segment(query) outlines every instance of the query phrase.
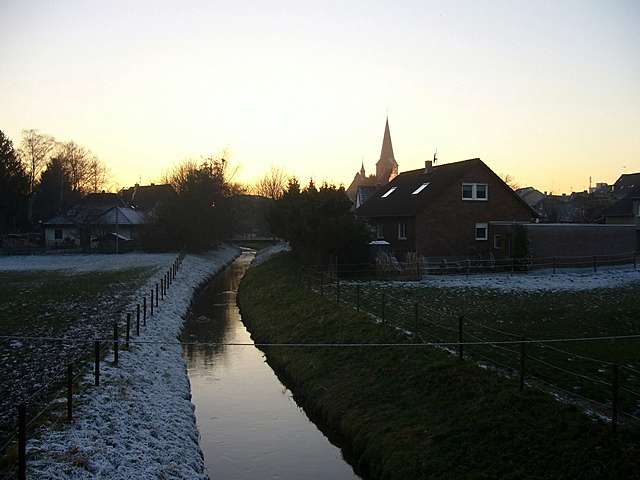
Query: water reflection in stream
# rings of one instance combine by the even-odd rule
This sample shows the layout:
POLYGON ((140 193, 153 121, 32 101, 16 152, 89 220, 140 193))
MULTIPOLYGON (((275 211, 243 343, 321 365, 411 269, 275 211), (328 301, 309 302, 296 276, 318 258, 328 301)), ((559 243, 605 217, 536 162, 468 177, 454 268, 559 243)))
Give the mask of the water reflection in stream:
MULTIPOLYGON (((185 346, 184 353, 187 362, 201 445, 209 473, 212 479, 348 479, 358 478, 337 447, 331 444, 296 404, 290 391, 284 387, 266 362, 263 354, 254 346, 185 346)), ((245 252, 232 265, 209 284, 196 299, 182 336, 184 341, 214 342, 252 342, 242 322, 235 296, 241 279, 253 257, 253 253, 245 252)))

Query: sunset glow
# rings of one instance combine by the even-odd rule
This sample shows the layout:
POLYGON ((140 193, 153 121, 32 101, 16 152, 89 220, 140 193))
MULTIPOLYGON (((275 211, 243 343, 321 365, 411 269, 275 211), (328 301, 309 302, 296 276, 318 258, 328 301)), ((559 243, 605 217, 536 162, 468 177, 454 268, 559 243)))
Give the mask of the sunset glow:
POLYGON ((519 184, 557 192, 586 189, 590 179, 612 183, 620 174, 640 170, 640 8, 638 1, 488 2, 322 2, 110 2, 76 1, 44 2, 3 1, 0 5, 0 128, 17 143, 22 129, 35 128, 64 140, 72 139, 90 148, 107 164, 121 188, 136 182, 158 181, 162 173, 181 160, 228 149, 239 170, 238 180, 251 183, 274 164, 305 181, 310 177, 348 185, 363 160, 368 174, 379 157, 385 118, 388 113, 395 154, 401 171, 419 167, 437 151, 441 164, 479 156, 496 172, 513 176, 519 184))

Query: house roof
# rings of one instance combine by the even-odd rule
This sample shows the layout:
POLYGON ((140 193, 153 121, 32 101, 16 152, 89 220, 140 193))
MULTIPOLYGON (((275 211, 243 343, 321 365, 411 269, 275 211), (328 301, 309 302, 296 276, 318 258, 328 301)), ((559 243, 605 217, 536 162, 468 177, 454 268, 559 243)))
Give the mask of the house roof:
POLYGON ((615 183, 615 189, 617 190, 631 188, 638 186, 640 186, 640 172, 629 174, 622 174, 615 183))
POLYGON ((603 214, 606 217, 625 217, 634 215, 633 206, 634 201, 640 200, 640 183, 632 188, 629 193, 615 203, 604 211, 603 214))
POLYGON ((93 223, 97 225, 115 225, 116 223, 119 225, 140 225, 146 223, 146 217, 142 212, 126 207, 114 207, 104 212, 99 216, 97 217, 93 223))
POLYGON ((356 207, 360 207, 378 190, 378 186, 368 185, 362 185, 358 187, 356 195, 356 207))
POLYGON ((75 225, 75 224, 71 219, 64 215, 58 215, 54 217, 43 223, 43 225, 48 226, 58 226, 75 225))
MULTIPOLYGON (((478 158, 434 166, 426 174, 424 168, 401 173, 386 185, 377 189, 375 193, 361 207, 356 210, 357 215, 365 217, 398 216, 414 216, 421 210, 440 195, 448 186, 462 177, 468 171, 478 166, 482 166, 490 171, 489 167, 478 158), (418 194, 413 194, 418 188, 428 183, 418 194), (393 188, 392 193, 387 193, 393 188)), ((513 191, 513 196, 532 213, 532 217, 537 215, 534 210, 513 191)), ((505 183, 505 188, 509 188, 505 183)))
POLYGON ((396 161, 395 160, 390 133, 388 117, 386 121, 381 151, 380 158, 378 162, 386 162, 390 160, 396 161))
POLYGON ((158 185, 152 184, 150 185, 136 185, 125 190, 123 189, 120 193, 124 201, 127 205, 135 207, 136 209, 148 212, 157 206, 157 204, 175 195, 175 191, 170 184, 162 184, 158 185))

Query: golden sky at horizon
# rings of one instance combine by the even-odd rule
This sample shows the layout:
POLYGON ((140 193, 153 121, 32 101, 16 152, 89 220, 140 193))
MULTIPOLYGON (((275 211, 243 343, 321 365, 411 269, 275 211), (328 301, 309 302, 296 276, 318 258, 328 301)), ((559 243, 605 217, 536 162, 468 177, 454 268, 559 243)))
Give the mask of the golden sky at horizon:
POLYGON ((72 139, 88 147, 106 163, 120 186, 157 181, 162 173, 181 160, 228 149, 241 181, 252 181, 276 164, 305 182, 309 177, 348 185, 362 160, 370 173, 379 155, 387 109, 395 153, 401 171, 421 167, 437 147, 440 164, 479 156, 497 173, 513 175, 518 183, 556 192, 586 189, 589 180, 612 182, 621 174, 640 170, 640 4, 633 1, 571 1, 555 2, 399 2, 392 4, 359 1, 314 3, 294 2, 123 2, 63 1, 47 3, 8 1, 0 3, 0 40, 3 46, 0 68, 0 128, 17 143, 21 129, 36 128, 61 140, 72 139))

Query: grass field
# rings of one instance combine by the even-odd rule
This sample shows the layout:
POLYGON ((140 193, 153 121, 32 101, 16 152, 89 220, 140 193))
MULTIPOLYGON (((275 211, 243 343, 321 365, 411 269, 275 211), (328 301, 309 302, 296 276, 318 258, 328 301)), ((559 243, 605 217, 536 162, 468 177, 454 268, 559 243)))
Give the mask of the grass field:
MULTIPOLYGON (((155 272, 155 268, 145 267, 111 271, 80 273, 33 271, 25 272, 0 272, 0 335, 61 337, 77 339, 91 339, 95 336, 111 336, 113 322, 120 319, 124 310, 133 300, 132 295, 146 279, 155 272)), ((3 380, 0 398, 0 440, 15 424, 15 407, 20 403, 27 402, 32 413, 47 401, 52 388, 64 381, 64 370, 68 362, 86 356, 92 348, 91 344, 81 343, 11 339, 0 340, 0 376, 3 380)), ((82 364, 76 361, 76 368, 81 368, 82 364)))
MULTIPOLYGON (((635 428, 624 428, 614 437, 608 425, 591 420, 576 407, 556 401, 549 395, 531 388, 519 392, 516 380, 504 377, 431 347, 396 347, 382 348, 296 348, 276 347, 264 349, 268 360, 310 412, 344 438, 357 464, 372 478, 398 479, 489 478, 637 478, 640 432, 635 428)), ((350 305, 336 305, 335 298, 304 289, 296 276, 297 267, 288 255, 281 255, 248 272, 240 288, 240 301, 243 317, 255 339, 261 342, 344 343, 408 343, 416 341, 399 330, 373 322, 369 314, 356 312, 350 305)), ((443 296, 439 308, 453 308, 443 296)), ((476 303, 491 309, 488 299, 476 303)), ((412 292, 416 296, 429 292, 412 292)), ((430 292, 433 297, 442 292, 430 292)))

